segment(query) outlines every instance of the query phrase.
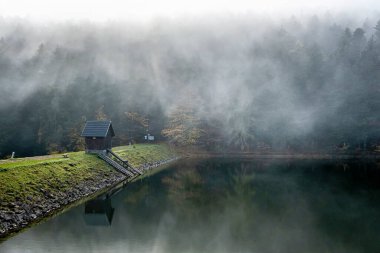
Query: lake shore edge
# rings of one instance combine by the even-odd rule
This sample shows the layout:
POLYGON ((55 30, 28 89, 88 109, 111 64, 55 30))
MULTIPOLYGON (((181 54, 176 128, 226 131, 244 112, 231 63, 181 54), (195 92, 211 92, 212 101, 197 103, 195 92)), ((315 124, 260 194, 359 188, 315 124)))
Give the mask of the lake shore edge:
POLYGON ((202 152, 189 152, 185 154, 184 153, 183 157, 194 158, 235 158, 258 159, 305 159, 328 160, 367 160, 380 160, 380 153, 361 153, 355 154, 333 153, 279 153, 271 153, 249 152, 202 152))
POLYGON ((190 151, 187 152, 182 152, 178 155, 172 156, 170 158, 157 160, 144 163, 137 166, 140 170, 145 171, 143 175, 133 178, 128 178, 124 175, 118 172, 97 177, 90 181, 83 181, 68 191, 68 193, 57 196, 51 194, 48 189, 43 190, 43 194, 47 197, 43 200, 45 201, 28 204, 18 201, 6 203, 10 210, 5 211, 0 209, 0 219, 1 223, 0 232, 0 243, 23 230, 61 213, 70 208, 78 205, 86 201, 102 194, 116 187, 121 187, 140 178, 146 177, 150 171, 174 162, 180 158, 232 158, 255 159, 296 159, 337 160, 361 160, 365 159, 372 160, 380 160, 380 153, 340 154, 336 153, 332 154, 312 153, 270 153, 248 152, 210 152, 202 151, 198 152, 190 151))
POLYGON ((140 177, 144 177, 146 173, 151 170, 162 167, 174 162, 180 158, 176 157, 161 161, 157 161, 153 164, 142 165, 138 168, 146 171, 143 175, 132 178, 128 178, 120 173, 120 177, 112 177, 104 179, 99 179, 98 183, 94 185, 83 184, 78 186, 72 195, 67 198, 52 199, 43 203, 36 203, 37 206, 41 207, 41 213, 37 214, 33 213, 19 212, 23 209, 30 209, 34 208, 21 203, 12 203, 11 205, 15 207, 14 215, 7 213, 3 214, 0 210, 0 215, 10 222, 5 231, 0 231, 0 243, 13 236, 25 229, 29 228, 61 213, 66 210, 81 204, 91 199, 101 195, 115 188, 123 187, 130 182, 137 181, 140 177))
MULTIPOLYGON (((144 174, 133 178, 129 178, 114 169, 113 173, 98 174, 90 180, 83 180, 68 190, 62 191, 57 194, 52 191, 48 188, 41 188, 44 198, 39 198, 38 201, 30 201, 28 204, 20 200, 6 203, 0 203, 0 243, 6 240, 22 231, 57 215, 73 207, 81 204, 89 200, 105 193, 115 188, 124 186, 150 173, 159 168, 174 162, 180 158, 173 153, 170 157, 163 159, 152 160, 148 162, 140 163, 136 167, 145 172, 144 174), (2 208, 6 205, 7 209, 2 208)), ((104 162, 107 166, 109 165, 104 162)))

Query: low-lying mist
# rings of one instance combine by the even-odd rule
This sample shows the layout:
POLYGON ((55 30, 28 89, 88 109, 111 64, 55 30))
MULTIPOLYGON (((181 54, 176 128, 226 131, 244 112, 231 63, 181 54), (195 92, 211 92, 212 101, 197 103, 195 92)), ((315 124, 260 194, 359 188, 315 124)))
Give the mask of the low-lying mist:
POLYGON ((322 16, 296 17, 278 19, 249 16, 213 16, 194 19, 164 19, 149 23, 121 23, 113 22, 98 24, 88 22, 44 24, 30 24, 23 20, 0 20, 0 113, 1 119, 0 156, 7 156, 12 150, 24 155, 77 149, 80 130, 85 120, 97 118, 99 111, 113 122, 117 137, 116 144, 125 144, 132 140, 140 141, 146 130, 128 118, 126 112, 136 112, 149 119, 149 131, 162 140, 161 132, 168 124, 168 118, 179 108, 185 108, 192 114, 201 130, 201 137, 197 143, 210 149, 234 149, 245 150, 257 148, 277 150, 331 150, 338 147, 349 147, 353 149, 374 149, 379 142, 380 110, 379 96, 380 90, 380 22, 364 18, 362 22, 349 17, 336 18, 327 14, 322 16))

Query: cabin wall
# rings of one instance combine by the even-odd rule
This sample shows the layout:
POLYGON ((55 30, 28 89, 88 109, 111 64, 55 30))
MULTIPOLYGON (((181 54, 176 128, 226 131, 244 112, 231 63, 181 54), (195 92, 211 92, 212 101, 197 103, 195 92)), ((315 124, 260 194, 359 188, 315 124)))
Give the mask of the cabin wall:
POLYGON ((110 134, 105 137, 96 137, 95 139, 92 137, 87 137, 85 138, 86 150, 102 150, 111 149, 112 147, 112 137, 110 134))
POLYGON ((105 138, 98 137, 97 136, 95 140, 93 137, 87 137, 85 138, 86 150, 103 150, 104 148, 104 144, 105 138))
POLYGON ((111 131, 108 131, 108 133, 105 139, 105 141, 104 146, 105 144, 106 149, 112 149, 112 138, 111 131))

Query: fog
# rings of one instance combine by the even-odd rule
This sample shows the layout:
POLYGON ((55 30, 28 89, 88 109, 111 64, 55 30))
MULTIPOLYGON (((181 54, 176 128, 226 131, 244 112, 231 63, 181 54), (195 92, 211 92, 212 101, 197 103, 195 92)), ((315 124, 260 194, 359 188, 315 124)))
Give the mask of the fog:
MULTIPOLYGON (((273 149, 330 149, 348 142, 353 149, 375 147, 379 140, 379 92, 377 68, 380 54, 380 38, 375 28, 378 20, 375 15, 367 16, 344 14, 291 15, 275 17, 271 15, 240 14, 187 15, 173 18, 160 18, 147 22, 114 20, 105 22, 79 21, 30 22, 26 19, 4 18, 0 21, 0 110, 2 125, 0 144, 2 156, 7 155, 12 149, 25 154, 40 154, 53 151, 57 146, 67 150, 74 149, 70 141, 73 129, 79 132, 81 121, 95 118, 97 109, 103 108, 106 115, 113 121, 119 138, 116 143, 124 144, 132 138, 126 132, 133 127, 125 116, 125 112, 136 111, 150 119, 150 131, 161 139, 161 130, 167 126, 167 118, 180 106, 188 108, 201 123, 199 127, 206 132, 202 138, 204 146, 222 149, 233 147, 244 150, 260 146, 267 146, 273 149)), ((135 139, 139 140, 145 132, 136 130, 135 139)))
POLYGON ((15 0, 10 2, 2 0, 0 3, 0 11, 1 15, 7 18, 25 18, 36 22, 67 21, 81 21, 85 20, 93 22, 106 22, 110 20, 114 20, 149 22, 158 18, 182 18, 186 16, 194 18, 194 16, 229 15, 233 14, 240 15, 248 14, 261 15, 272 15, 273 17, 310 14, 322 14, 329 12, 341 14, 345 13, 355 17, 364 18, 370 15, 378 15, 380 7, 378 1, 374 0, 353 1, 335 0, 304 1, 300 0, 256 0, 250 1, 240 0, 236 0, 232 2, 227 0, 210 0, 204 1, 198 0, 194 0, 190 2, 185 0, 159 0, 161 1, 147 0, 140 1, 132 0, 113 0, 109 2, 101 0, 36 0, 32 2, 25 0, 15 0))

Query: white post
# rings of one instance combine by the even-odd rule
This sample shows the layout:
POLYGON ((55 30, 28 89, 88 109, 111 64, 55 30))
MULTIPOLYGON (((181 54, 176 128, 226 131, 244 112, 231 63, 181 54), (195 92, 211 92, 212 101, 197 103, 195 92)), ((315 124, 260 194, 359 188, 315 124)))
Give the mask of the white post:
POLYGON ((14 159, 15 153, 16 152, 12 152, 11 159, 14 159))

